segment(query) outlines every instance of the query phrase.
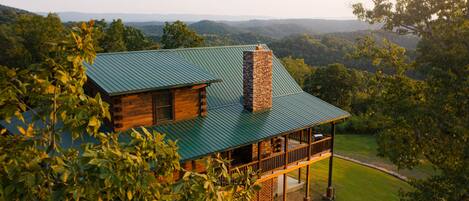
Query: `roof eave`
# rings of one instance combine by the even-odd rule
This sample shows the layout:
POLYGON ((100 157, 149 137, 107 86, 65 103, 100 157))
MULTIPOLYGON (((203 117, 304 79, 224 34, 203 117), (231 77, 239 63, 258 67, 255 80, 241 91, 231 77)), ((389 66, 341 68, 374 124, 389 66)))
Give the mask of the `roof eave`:
POLYGON ((148 92, 160 90, 171 89, 185 87, 202 84, 210 84, 219 82, 223 82, 222 81, 221 79, 213 79, 215 80, 211 80, 188 83, 172 85, 164 86, 160 87, 156 87, 141 89, 131 90, 119 92, 106 92, 110 95, 108 96, 115 96, 126 95, 131 94, 148 92))
POLYGON ((214 151, 214 152, 202 155, 195 156, 188 158, 180 160, 182 162, 190 160, 195 160, 200 158, 214 153, 218 153, 234 149, 255 143, 261 141, 284 135, 288 133, 290 133, 302 130, 308 128, 328 123, 341 121, 346 119, 350 117, 351 116, 348 112, 346 115, 340 116, 339 117, 311 124, 303 127, 290 130, 285 132, 279 133, 278 134, 263 138, 243 144, 235 146, 220 150, 214 151))

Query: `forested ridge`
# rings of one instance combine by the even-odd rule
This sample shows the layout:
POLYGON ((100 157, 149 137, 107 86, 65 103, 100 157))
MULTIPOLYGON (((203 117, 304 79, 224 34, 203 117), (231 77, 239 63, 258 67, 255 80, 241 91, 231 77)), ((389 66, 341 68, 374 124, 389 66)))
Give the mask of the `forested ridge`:
MULTIPOLYGON (((385 38, 408 49, 408 54, 412 54, 419 39, 413 36, 404 36, 378 29, 380 25, 370 25, 354 20, 326 20, 304 19, 293 19, 291 20, 260 20, 238 21, 214 21, 204 20, 187 24, 187 28, 192 30, 203 38, 203 42, 196 46, 217 46, 251 44, 262 43, 266 44, 280 57, 290 56, 294 58, 304 59, 305 63, 311 66, 325 66, 332 63, 342 63, 349 67, 373 72, 374 70, 368 62, 350 59, 346 56, 352 49, 357 38, 372 34, 378 42, 385 38)), ((153 49, 162 48, 161 42, 165 26, 165 22, 124 22, 118 19, 111 22, 97 19, 95 24, 96 30, 97 52, 128 51, 146 49, 153 49)), ((36 15, 26 11, 4 6, 2 17, 6 19, 15 19, 21 14, 36 15)), ((66 22, 65 27, 70 27, 78 23, 66 22)))
POLYGON ((23 14, 34 15, 34 14, 25 10, 15 8, 3 5, 0 4, 0 24, 3 23, 10 23, 14 21, 18 16, 23 14))
MULTIPOLYGON (((278 57, 285 57, 289 56, 304 59, 307 64, 313 66, 324 66, 333 63, 342 63, 349 67, 370 71, 374 71, 370 64, 363 61, 359 61, 347 58, 347 54, 352 50, 354 44, 358 38, 371 35, 378 41, 387 39, 408 49, 408 54, 412 55, 419 40, 417 36, 400 35, 395 33, 378 29, 380 25, 366 26, 353 20, 346 20, 342 21, 332 20, 299 20, 255 20, 238 22, 220 21, 221 22, 205 20, 197 22, 187 23, 188 27, 204 38, 204 46, 217 46, 250 44, 263 43, 268 45, 278 57)), ((125 23, 128 25, 138 28, 155 41, 160 41, 163 34, 163 30, 164 24, 157 22, 140 23, 125 23)))

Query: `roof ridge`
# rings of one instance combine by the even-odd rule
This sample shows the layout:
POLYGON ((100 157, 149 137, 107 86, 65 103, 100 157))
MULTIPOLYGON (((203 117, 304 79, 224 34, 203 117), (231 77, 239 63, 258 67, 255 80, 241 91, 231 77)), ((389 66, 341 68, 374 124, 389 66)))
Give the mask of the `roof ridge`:
MULTIPOLYGON (((132 51, 113 52, 97 53, 97 56, 106 55, 126 54, 140 53, 157 52, 173 52, 190 50, 203 49, 212 49, 227 48, 244 47, 255 46, 259 44, 246 44, 244 45, 236 45, 216 46, 197 47, 185 48, 165 49, 144 50, 132 51)), ((265 44, 261 44, 259 45, 268 46, 265 44)))
MULTIPOLYGON (((211 107, 207 108, 210 110, 214 110, 226 107, 229 107, 237 105, 242 105, 242 103, 238 102, 233 102, 233 103, 222 105, 211 107)), ((279 98, 287 96, 291 96, 303 93, 307 93, 308 92, 306 92, 302 90, 297 92, 286 94, 276 96, 272 96, 272 99, 277 98, 279 98)), ((312 96, 314 95, 312 95, 308 93, 308 94, 312 96)))

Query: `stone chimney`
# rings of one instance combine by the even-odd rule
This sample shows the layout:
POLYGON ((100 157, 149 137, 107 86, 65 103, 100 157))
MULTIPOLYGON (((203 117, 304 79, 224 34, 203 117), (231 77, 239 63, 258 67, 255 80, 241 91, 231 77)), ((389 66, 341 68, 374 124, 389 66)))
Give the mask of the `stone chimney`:
POLYGON ((272 105, 272 50, 263 49, 259 44, 254 51, 243 51, 243 104, 245 109, 252 112, 267 110, 271 109, 272 105))

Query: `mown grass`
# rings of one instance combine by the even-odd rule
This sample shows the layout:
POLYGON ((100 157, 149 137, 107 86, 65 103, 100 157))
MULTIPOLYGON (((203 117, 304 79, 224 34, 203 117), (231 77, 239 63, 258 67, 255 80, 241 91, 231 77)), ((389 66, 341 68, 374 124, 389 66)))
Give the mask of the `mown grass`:
MULTIPOLYGON (((336 189, 336 201, 360 201, 364 200, 371 201, 395 201, 399 200, 399 192, 401 189, 405 191, 411 189, 410 185, 403 181, 377 170, 370 168, 351 162, 337 158, 334 158, 333 179, 333 185, 336 189)), ((322 200, 322 195, 326 192, 328 173, 328 158, 312 165, 311 168, 311 182, 310 192, 313 200, 322 200)), ((303 190, 287 194, 288 200, 302 200, 304 194, 303 190)), ((294 171, 289 175, 297 178, 298 171, 294 171)), ((305 168, 302 168, 302 180, 305 180, 305 168)))
POLYGON ((424 178, 436 172, 427 162, 423 161, 422 165, 418 166, 411 170, 405 169, 398 170, 396 166, 392 164, 392 162, 387 159, 377 156, 377 150, 378 146, 374 135, 336 135, 335 142, 335 153, 368 163, 394 171, 399 173, 407 177, 412 178, 424 178))

